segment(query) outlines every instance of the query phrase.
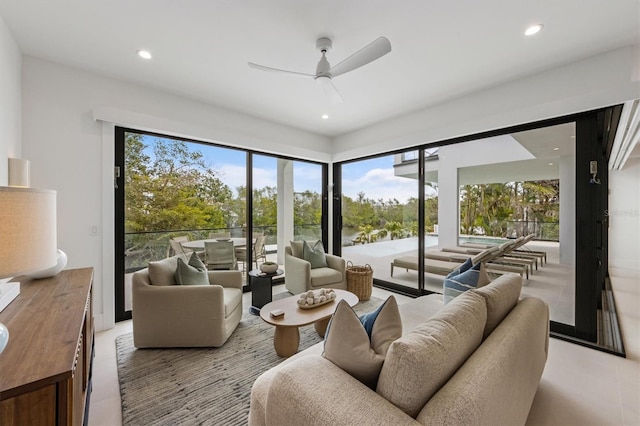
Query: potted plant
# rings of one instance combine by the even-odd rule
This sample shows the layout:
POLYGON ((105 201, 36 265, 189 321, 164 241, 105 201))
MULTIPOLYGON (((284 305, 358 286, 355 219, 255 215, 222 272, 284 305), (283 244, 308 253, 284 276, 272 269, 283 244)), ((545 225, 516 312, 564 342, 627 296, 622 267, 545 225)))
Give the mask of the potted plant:
POLYGON ((260 265, 260 270, 265 273, 268 274, 272 274, 276 272, 278 268, 278 264, 276 262, 266 261, 260 265))

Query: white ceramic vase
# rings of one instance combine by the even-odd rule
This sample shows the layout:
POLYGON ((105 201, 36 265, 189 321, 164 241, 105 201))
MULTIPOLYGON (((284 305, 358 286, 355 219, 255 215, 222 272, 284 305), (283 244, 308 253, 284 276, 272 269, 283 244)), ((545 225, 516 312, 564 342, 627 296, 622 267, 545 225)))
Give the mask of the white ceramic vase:
POLYGON ((275 273, 277 270, 278 269, 278 265, 274 263, 275 264, 264 264, 264 263, 260 265, 260 270, 265 273, 270 274, 275 273))
POLYGON ((46 269, 32 273, 26 275, 32 278, 37 279, 52 277, 56 275, 64 269, 67 263, 67 255, 62 250, 58 249, 57 252, 57 260, 56 265, 46 269))

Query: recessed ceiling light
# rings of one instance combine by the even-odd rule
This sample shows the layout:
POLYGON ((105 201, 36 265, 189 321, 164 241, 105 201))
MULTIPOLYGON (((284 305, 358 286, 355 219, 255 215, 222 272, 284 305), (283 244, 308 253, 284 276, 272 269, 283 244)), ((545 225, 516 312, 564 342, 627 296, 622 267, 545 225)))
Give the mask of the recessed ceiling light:
POLYGON ((326 114, 324 114, 320 117, 325 120, 329 118, 330 117, 326 114))
POLYGON ((144 50, 138 50, 137 52, 140 57, 146 59, 151 59, 152 55, 148 51, 144 50))
POLYGON ((530 36, 535 34, 539 32, 543 27, 543 25, 541 24, 536 24, 527 28, 525 32, 525 35, 530 36))
POLYGON ((557 151, 561 148, 558 147, 553 148, 554 151, 557 151))
POLYGON ((549 166, 552 166, 554 164, 552 163, 548 163, 549 166))

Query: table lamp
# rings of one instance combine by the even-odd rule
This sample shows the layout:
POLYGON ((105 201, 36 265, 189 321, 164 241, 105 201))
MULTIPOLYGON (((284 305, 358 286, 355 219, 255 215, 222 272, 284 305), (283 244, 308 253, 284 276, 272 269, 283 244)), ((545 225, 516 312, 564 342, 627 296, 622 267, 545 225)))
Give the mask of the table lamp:
MULTIPOLYGON (((54 266, 57 260, 56 207, 56 191, 18 187, 0 187, 0 312, 13 300, 20 294, 20 282, 8 282, 12 277, 54 266)), ((0 322, 0 353, 6 345, 9 337, 7 328, 0 322)))

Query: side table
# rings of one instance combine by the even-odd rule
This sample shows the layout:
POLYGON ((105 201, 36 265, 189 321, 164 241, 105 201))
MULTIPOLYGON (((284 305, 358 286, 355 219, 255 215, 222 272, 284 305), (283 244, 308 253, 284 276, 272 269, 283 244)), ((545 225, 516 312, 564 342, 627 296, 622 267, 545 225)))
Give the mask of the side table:
POLYGON ((259 315, 262 307, 272 301, 272 279, 275 277, 283 274, 285 270, 279 269, 274 273, 267 274, 258 269, 249 271, 250 282, 252 294, 252 304, 248 311, 254 315, 259 315))

